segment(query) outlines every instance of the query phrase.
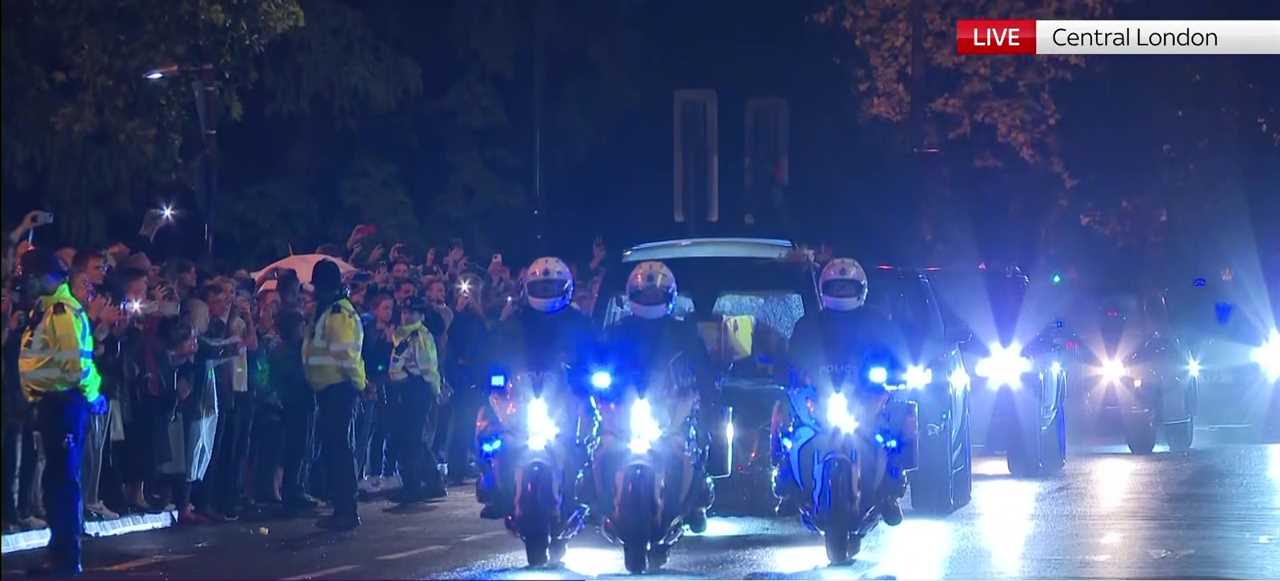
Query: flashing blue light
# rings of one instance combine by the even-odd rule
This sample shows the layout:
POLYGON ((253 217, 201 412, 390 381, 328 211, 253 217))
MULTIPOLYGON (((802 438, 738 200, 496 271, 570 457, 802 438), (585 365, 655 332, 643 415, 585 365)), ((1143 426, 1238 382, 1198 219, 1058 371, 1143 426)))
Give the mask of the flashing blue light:
POLYGON ((491 375, 490 382, 490 387, 498 388, 505 387, 507 383, 507 379, 505 375, 501 374, 495 374, 491 375))
POLYGON ((1198 277, 1193 280, 1193 286, 1197 288, 1204 288, 1207 284, 1207 280, 1202 277, 1198 277))
POLYGON ((868 380, 874 384, 883 384, 888 381, 888 371, 885 367, 877 366, 869 369, 868 374, 868 380))
POLYGON ((594 389, 602 391, 607 390, 612 386, 613 380, 611 373, 607 371, 596 371, 590 375, 590 383, 594 389))
POLYGON ((1221 325, 1225 325, 1229 323, 1233 313, 1234 307, 1232 303, 1224 302, 1217 302, 1214 307, 1216 320, 1221 325))
POLYGON ((875 441, 876 439, 877 443, 883 444, 885 441, 882 434, 877 433, 875 436, 875 441))
POLYGON ((788 437, 783 437, 781 440, 781 444, 783 449, 788 451, 792 448, 793 444, 792 440, 788 437))
POLYGON ((1051 275, 1050 280, 1053 285, 1060 285, 1063 281, 1063 277, 1061 273, 1056 272, 1051 275))
POLYGON ((502 440, 499 438, 496 438, 486 441, 482 445, 482 453, 487 456, 490 456, 496 453, 502 446, 502 440))

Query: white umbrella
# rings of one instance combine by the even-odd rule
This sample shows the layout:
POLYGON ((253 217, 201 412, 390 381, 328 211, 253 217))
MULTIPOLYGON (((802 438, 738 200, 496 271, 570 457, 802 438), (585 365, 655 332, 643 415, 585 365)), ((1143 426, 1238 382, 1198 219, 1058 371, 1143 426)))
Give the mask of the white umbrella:
MULTIPOLYGON (((262 276, 274 269, 290 269, 296 272, 301 283, 305 285, 311 283, 313 270, 316 264, 324 260, 328 260, 337 264, 344 281, 359 270, 342 259, 322 254, 302 254, 300 255, 292 255, 277 261, 250 275, 258 282, 262 276)), ((260 284, 260 290, 270 290, 275 289, 275 280, 268 280, 260 284)))

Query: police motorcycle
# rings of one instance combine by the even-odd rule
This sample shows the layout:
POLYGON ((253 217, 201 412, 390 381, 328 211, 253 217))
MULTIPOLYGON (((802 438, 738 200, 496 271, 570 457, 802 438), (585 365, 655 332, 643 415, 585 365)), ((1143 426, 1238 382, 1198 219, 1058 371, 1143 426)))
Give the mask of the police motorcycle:
POLYGON ((524 541, 529 566, 535 567, 561 562, 569 541, 582 530, 590 508, 572 502, 581 475, 582 457, 594 433, 590 411, 581 409, 583 401, 573 393, 568 372, 520 372, 508 375, 506 371, 496 370, 490 376, 490 404, 500 428, 482 437, 480 443, 482 460, 493 465, 476 485, 481 501, 487 501, 497 487, 514 492, 513 510, 505 520, 505 527, 524 541))
POLYGON ((1054 310, 1048 304, 1058 297, 1045 297, 1053 287, 1035 289, 1037 300, 1027 308, 1032 292, 1029 279, 1018 267, 985 269, 975 295, 989 298, 996 339, 985 345, 973 340, 962 347, 968 359, 975 361, 973 402, 976 432, 985 435, 986 450, 1004 450, 1010 474, 1017 477, 1059 474, 1065 465, 1067 442, 1066 406, 1069 372, 1075 365, 1078 341, 1059 319, 1049 322, 1024 344, 1015 338, 1019 326, 1028 327, 1026 319, 1054 310))
POLYGON ((663 371, 646 374, 620 370, 593 372, 590 378, 594 403, 600 417, 600 434, 593 467, 601 493, 612 495, 611 507, 603 519, 602 533, 612 544, 622 544, 626 569, 635 575, 663 567, 672 548, 683 535, 686 515, 693 509, 699 483, 693 482, 694 468, 705 462, 708 449, 697 431, 698 396, 692 371, 676 356, 663 371))
POLYGON ((1185 451, 1191 447, 1194 433, 1194 417, 1198 408, 1200 364, 1187 346, 1174 334, 1169 326, 1164 293, 1150 293, 1141 297, 1134 295, 1113 295, 1103 300, 1100 324, 1103 352, 1095 353, 1092 370, 1095 382, 1084 401, 1091 416, 1104 429, 1115 424, 1117 419, 1127 446, 1133 454, 1150 454, 1162 430, 1172 451, 1185 451))
POLYGON ((917 405, 895 393, 906 388, 910 371, 891 357, 873 356, 853 365, 830 367, 788 392, 790 415, 777 436, 780 453, 788 456, 776 477, 780 493, 797 495, 802 525, 824 536, 827 555, 832 565, 846 564, 859 552, 862 539, 881 522, 880 502, 892 470, 901 470, 900 480, 906 478, 905 472, 916 468, 918 448, 917 405))

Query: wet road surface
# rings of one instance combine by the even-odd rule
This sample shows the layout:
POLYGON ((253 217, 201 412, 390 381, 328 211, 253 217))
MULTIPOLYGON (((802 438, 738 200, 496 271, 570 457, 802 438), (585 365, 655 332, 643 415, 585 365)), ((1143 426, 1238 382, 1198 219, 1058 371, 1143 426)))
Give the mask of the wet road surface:
MULTIPOLYGON (((1048 577, 1171 578, 1280 578, 1280 446, 1207 446, 1184 455, 1130 456, 1119 447, 1094 447, 1072 458, 1065 473, 1056 479, 1024 480, 1008 478, 1002 458, 977 459, 973 503, 944 519, 909 515, 899 528, 881 526, 869 535, 854 565, 826 568, 821 538, 803 529, 795 518, 713 518, 705 535, 687 535, 672 553, 668 568, 649 577, 778 579, 795 578, 871 579, 1048 577)), ((525 570, 522 545, 497 522, 480 520, 470 487, 459 487, 444 501, 399 513, 383 500, 360 505, 365 525, 351 533, 332 533, 313 528, 313 520, 246 519, 222 525, 172 529, 87 541, 85 571, 92 578, 280 578, 428 578, 577 579, 625 577, 621 549, 608 546, 595 531, 586 531, 573 542, 562 568, 525 570)), ((40 550, 4 556, 3 578, 17 578, 38 561, 40 550)))

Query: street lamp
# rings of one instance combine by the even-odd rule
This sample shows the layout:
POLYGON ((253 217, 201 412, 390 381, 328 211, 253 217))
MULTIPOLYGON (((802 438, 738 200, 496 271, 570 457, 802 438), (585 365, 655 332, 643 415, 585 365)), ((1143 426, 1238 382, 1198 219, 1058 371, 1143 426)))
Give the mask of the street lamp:
POLYGON ((204 234, 207 256, 211 261, 214 251, 214 210, 219 188, 219 171, 217 141, 218 100, 215 70, 212 64, 190 66, 171 64, 147 70, 143 75, 144 79, 152 81, 189 74, 195 75, 192 84, 204 148, 201 183, 205 194, 205 217, 204 234))

